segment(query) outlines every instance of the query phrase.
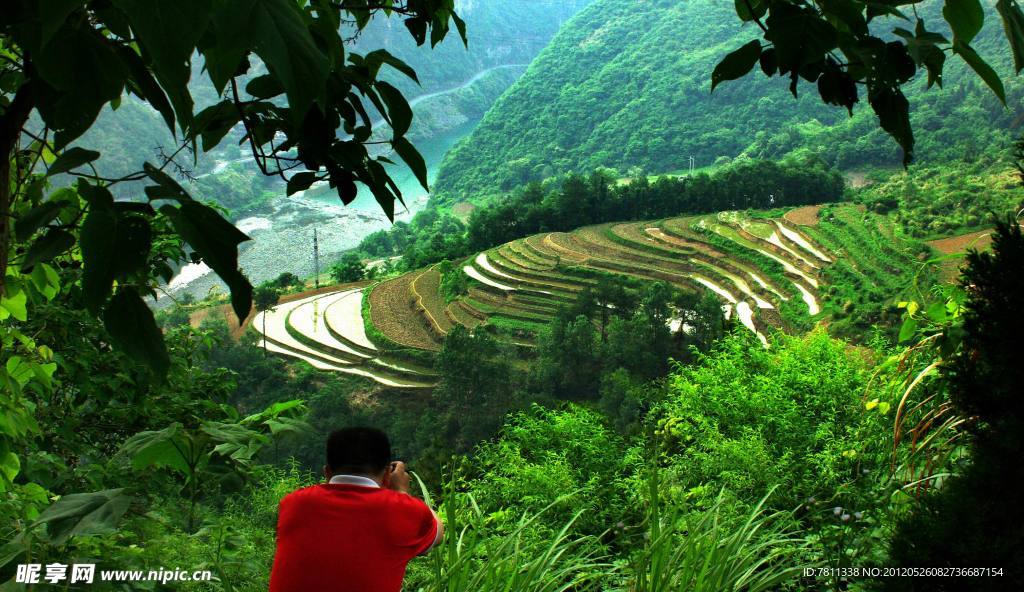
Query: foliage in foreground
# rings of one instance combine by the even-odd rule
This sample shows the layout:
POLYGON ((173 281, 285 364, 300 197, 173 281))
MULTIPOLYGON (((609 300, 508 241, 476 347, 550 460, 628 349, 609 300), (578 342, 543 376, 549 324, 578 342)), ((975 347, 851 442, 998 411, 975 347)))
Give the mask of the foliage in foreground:
MULTIPOLYGON (((1024 304, 1024 240, 1018 223, 1000 223, 990 253, 970 252, 963 278, 964 288, 970 296, 963 315, 962 347, 942 365, 942 371, 949 381, 954 412, 970 420, 971 452, 962 471, 927 498, 919 510, 900 522, 893 544, 893 557, 903 565, 938 567, 963 566, 1000 567, 1006 571, 1003 577, 972 578, 945 578, 930 584, 926 589, 947 590, 961 589, 968 583, 974 589, 1012 589, 1024 581, 1024 528, 1024 487, 1019 476, 1020 453, 1024 446, 1024 401, 1019 394, 1023 378, 1018 346, 1024 327, 1020 312, 1024 304)), ((892 582, 892 589, 925 589, 923 584, 915 580, 892 582)))

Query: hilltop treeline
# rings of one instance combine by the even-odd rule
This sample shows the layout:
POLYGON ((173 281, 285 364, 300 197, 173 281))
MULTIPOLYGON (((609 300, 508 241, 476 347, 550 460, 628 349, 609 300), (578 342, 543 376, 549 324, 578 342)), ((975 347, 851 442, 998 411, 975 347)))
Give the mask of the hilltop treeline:
POLYGON ((403 254, 402 266, 408 269, 416 269, 444 259, 452 260, 535 233, 562 231, 604 222, 648 219, 740 209, 792 206, 839 201, 842 197, 844 184, 841 175, 818 161, 793 161, 781 163, 742 159, 713 173, 699 173, 686 177, 660 177, 651 182, 644 174, 622 182, 599 170, 586 177, 571 174, 560 184, 531 184, 500 202, 474 210, 465 224, 452 215, 435 209, 420 212, 410 223, 397 222, 391 230, 374 232, 363 240, 358 249, 370 258, 403 254))

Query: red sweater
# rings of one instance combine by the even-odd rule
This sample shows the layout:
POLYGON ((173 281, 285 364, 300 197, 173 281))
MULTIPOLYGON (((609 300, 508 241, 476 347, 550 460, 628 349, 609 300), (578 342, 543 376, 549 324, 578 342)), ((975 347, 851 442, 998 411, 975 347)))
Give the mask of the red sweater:
POLYGON ((321 484, 298 490, 286 496, 280 503, 277 531, 277 547, 270 580, 270 592, 400 592, 407 562, 429 548, 437 535, 437 525, 433 514, 423 502, 409 495, 386 489, 344 484, 321 484))

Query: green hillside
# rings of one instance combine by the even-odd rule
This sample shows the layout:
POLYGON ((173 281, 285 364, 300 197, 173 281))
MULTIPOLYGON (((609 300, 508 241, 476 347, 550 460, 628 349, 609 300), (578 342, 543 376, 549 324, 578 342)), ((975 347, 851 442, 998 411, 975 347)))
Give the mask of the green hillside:
MULTIPOLYGON (((813 85, 802 84, 800 100, 793 99, 784 80, 766 78, 759 72, 710 92, 711 71, 723 55, 758 36, 753 24, 741 25, 730 2, 653 0, 640 1, 598 0, 567 23, 516 84, 493 107, 472 135, 447 155, 434 188, 440 202, 485 201, 492 193, 508 191, 519 184, 569 172, 611 167, 623 172, 635 166, 656 174, 687 168, 691 155, 700 167, 742 154, 773 159, 803 147, 818 153, 826 162, 844 168, 877 165, 897 166, 901 159, 897 145, 879 129, 875 115, 863 100, 850 119, 844 109, 823 106, 813 85)), ((1021 104, 1024 88, 1016 77, 1006 77, 1008 109, 1003 106, 958 59, 949 59, 944 76, 945 88, 926 91, 923 77, 907 89, 917 141, 916 155, 920 162, 946 161, 1007 145, 1012 122, 1021 104)), ((974 44, 1000 72, 1009 72, 1009 54, 998 51, 1004 42, 998 20, 989 18, 974 44)), ((941 31, 938 1, 917 8, 931 27, 941 31)))

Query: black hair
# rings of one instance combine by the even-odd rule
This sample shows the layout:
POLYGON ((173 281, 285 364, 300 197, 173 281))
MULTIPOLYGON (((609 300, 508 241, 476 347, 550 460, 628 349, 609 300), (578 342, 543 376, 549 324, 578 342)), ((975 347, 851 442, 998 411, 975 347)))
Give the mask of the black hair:
POLYGON ((326 449, 327 465, 333 474, 344 474, 376 475, 384 471, 391 463, 391 446, 387 435, 379 429, 364 427, 349 427, 332 432, 327 439, 326 449))

